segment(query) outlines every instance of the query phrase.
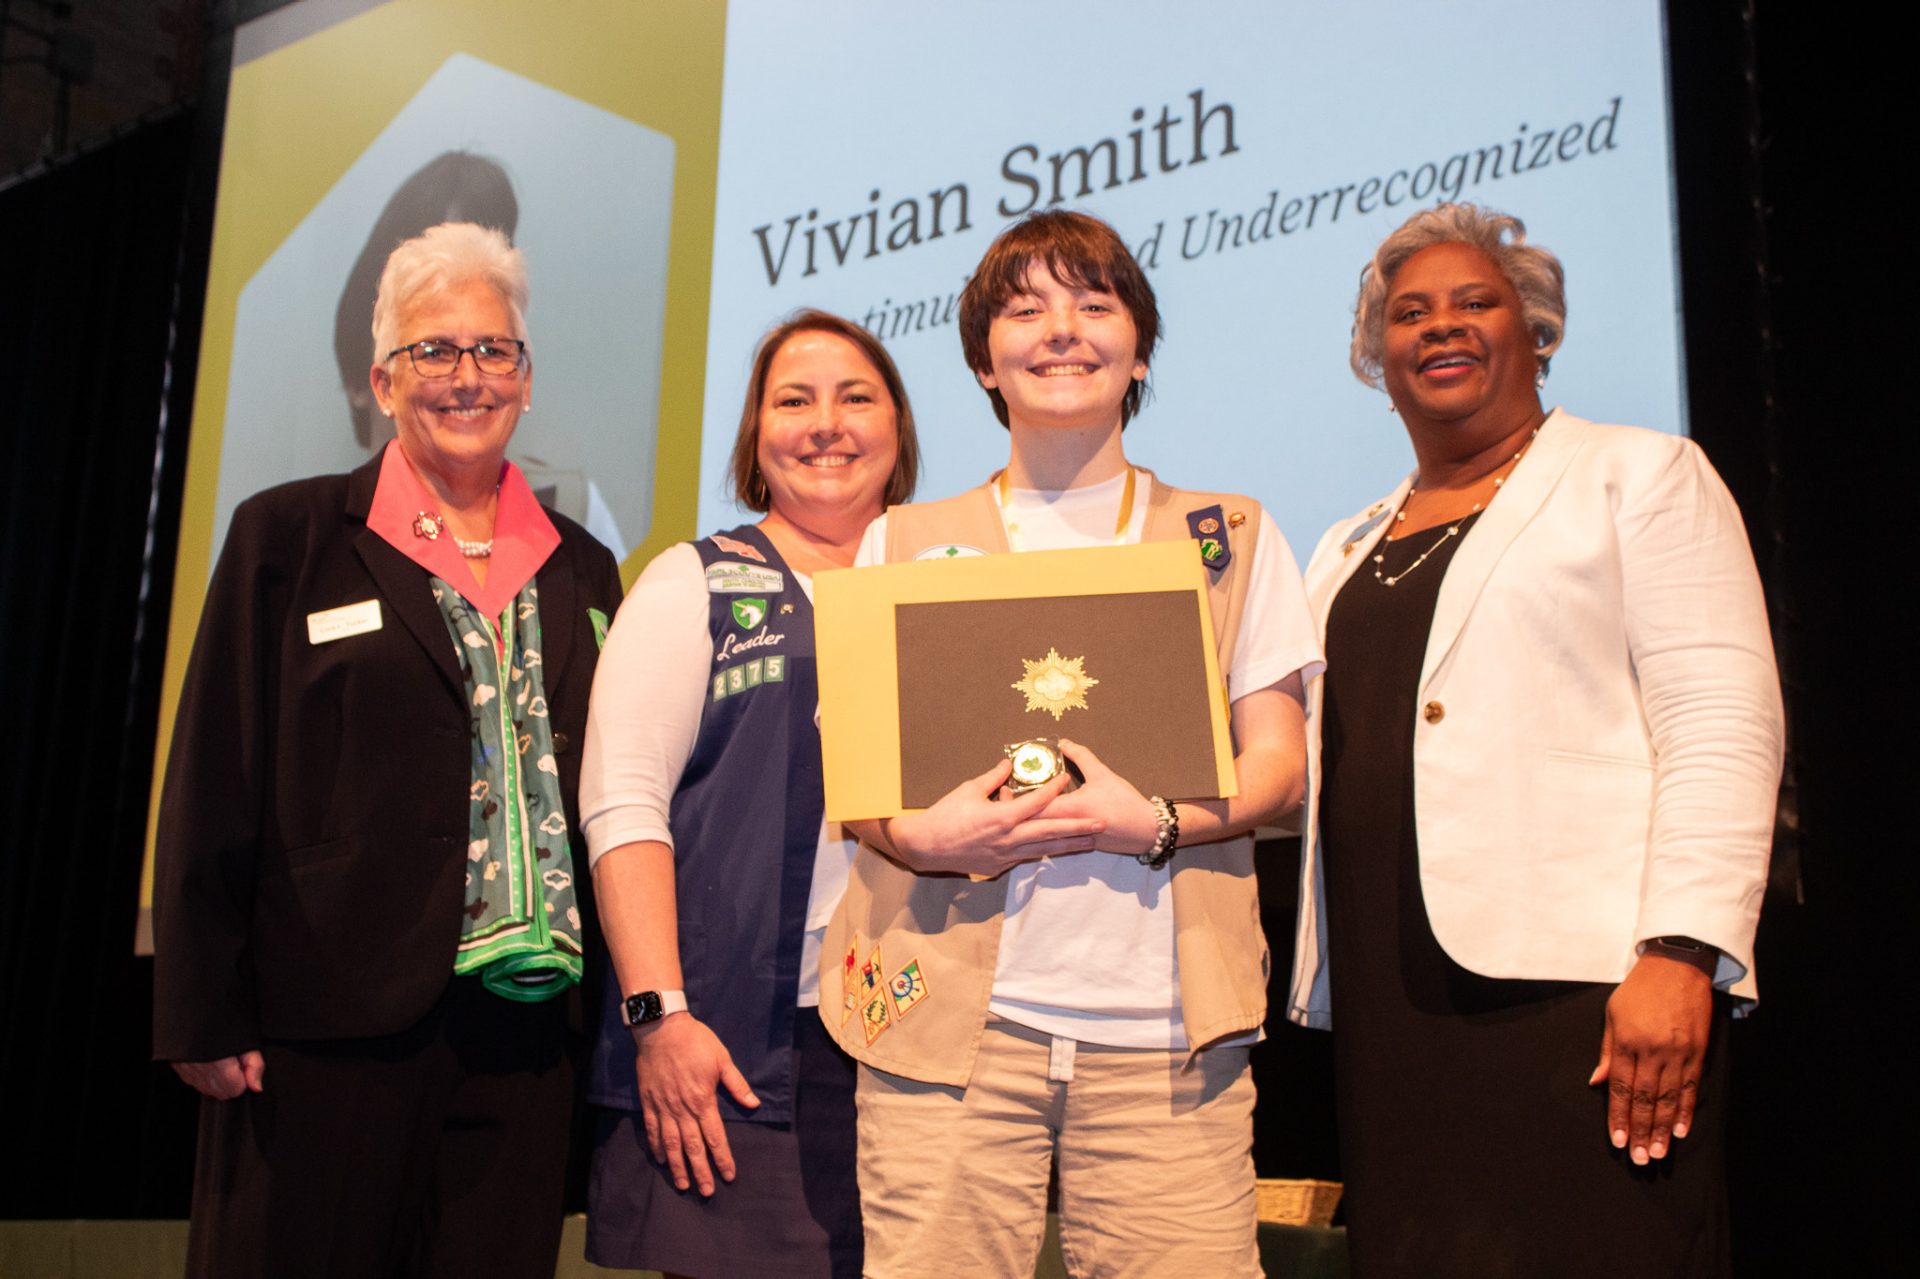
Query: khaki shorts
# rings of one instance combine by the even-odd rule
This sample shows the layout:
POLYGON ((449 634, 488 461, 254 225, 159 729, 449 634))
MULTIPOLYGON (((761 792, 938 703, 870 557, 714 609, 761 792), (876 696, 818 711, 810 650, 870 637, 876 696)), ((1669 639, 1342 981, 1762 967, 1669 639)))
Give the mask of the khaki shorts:
POLYGON ((1059 1039, 1009 1023, 993 1022, 985 1030, 971 1081, 965 1089, 916 1081, 861 1066, 858 1081, 859 1177, 866 1236, 866 1275, 876 1277, 1031 1276, 1044 1234, 1049 1175, 1057 1161, 1061 1244, 1068 1271, 1075 1276, 1259 1276, 1251 1124, 1255 1093, 1245 1047, 1211 1049, 1186 1070, 1187 1053, 1114 1048, 1059 1039))

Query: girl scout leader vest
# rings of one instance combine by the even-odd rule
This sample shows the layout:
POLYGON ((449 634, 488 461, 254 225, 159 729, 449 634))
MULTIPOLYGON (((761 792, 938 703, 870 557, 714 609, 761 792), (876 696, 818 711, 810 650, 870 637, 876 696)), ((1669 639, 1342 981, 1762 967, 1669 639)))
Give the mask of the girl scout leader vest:
MULTIPOLYGON (((680 956, 689 1011, 716 1033, 762 1103, 756 1110, 740 1109, 723 1089, 717 1094, 723 1118, 779 1123, 792 1120, 794 1027, 797 992, 804 928, 823 811, 821 751, 814 717, 818 698, 812 609, 808 598, 770 541, 756 527, 744 526, 694 542, 706 572, 713 654, 698 734, 668 814, 674 849, 680 956)), ((589 1083, 590 1102, 637 1113, 636 1046, 620 1014, 618 982, 609 979, 589 1083)))
MULTIPOLYGON (((873 1068, 927 1082, 965 1087, 987 1018, 1006 900, 1006 876, 979 883, 964 875, 918 875, 864 844, 857 853, 846 895, 827 930, 822 952, 820 1015, 844 1051, 873 1068)), ((1250 840, 1180 847, 1170 866, 1183 1023, 1190 1051, 1258 1027, 1264 1019, 1268 955, 1261 928, 1250 840)), ((1229 670, 1250 577, 1261 508, 1245 496, 1172 490, 1155 480, 1151 484, 1144 540, 1200 539, 1221 672, 1229 670)), ((958 543, 996 553, 1010 551, 1001 517, 989 485, 944 501, 896 507, 888 511, 888 561, 908 560, 929 548, 958 543)))

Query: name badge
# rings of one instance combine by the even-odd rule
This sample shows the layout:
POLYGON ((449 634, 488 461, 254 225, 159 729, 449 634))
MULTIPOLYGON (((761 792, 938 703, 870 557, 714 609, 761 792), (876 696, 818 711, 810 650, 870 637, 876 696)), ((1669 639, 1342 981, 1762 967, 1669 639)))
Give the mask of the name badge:
POLYGON ((379 630, 383 624, 378 598, 308 614, 307 623, 310 643, 316 646, 352 636, 379 630))

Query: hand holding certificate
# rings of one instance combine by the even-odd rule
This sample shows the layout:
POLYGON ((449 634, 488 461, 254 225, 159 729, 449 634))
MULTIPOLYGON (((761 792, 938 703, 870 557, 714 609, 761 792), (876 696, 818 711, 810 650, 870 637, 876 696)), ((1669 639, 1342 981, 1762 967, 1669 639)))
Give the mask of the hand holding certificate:
POLYGON ((1232 751, 1204 572, 1196 542, 1166 543, 915 562, 820 574, 815 580, 827 818, 835 821, 891 817, 929 806, 983 770, 1012 778, 1011 762, 1047 783, 1044 739, 1069 738, 1142 791, 1177 798, 1220 798, 1235 795, 1232 751))

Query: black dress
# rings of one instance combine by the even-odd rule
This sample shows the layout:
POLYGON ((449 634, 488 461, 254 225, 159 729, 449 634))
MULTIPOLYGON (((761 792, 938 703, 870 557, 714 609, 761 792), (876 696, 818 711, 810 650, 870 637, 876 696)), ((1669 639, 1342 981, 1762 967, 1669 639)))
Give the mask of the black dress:
MULTIPOLYGON (((1598 1059, 1608 985, 1488 979, 1463 969, 1444 952, 1428 924, 1419 873, 1412 758, 1420 673, 1437 596, 1450 560, 1477 517, 1467 519, 1458 538, 1430 529, 1375 548, 1383 563, 1362 563, 1333 603, 1328 625, 1321 813, 1340 1142, 1353 1273, 1357 1276, 1688 1276, 1729 1274, 1723 1167, 1726 1005, 1718 1001, 1694 1128, 1662 1161, 1638 1169, 1606 1139, 1606 1090, 1586 1084, 1598 1059)), ((1486 777, 1487 788, 1526 784, 1524 777, 1486 777)))

